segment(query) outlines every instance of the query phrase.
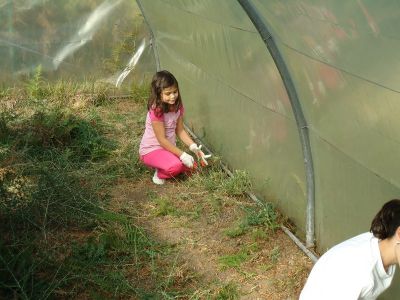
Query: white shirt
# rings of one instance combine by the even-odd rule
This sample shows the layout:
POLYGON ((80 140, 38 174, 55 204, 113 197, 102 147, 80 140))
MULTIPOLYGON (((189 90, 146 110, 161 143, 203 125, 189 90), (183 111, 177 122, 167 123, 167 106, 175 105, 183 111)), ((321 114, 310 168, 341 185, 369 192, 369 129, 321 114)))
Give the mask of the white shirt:
POLYGON ((394 265, 389 267, 388 272, 384 269, 379 249, 378 240, 369 232, 358 235, 335 246, 325 253, 317 262, 314 266, 300 295, 300 300, 358 300, 356 299, 369 300, 375 299, 390 285, 394 275, 395 269, 394 265))

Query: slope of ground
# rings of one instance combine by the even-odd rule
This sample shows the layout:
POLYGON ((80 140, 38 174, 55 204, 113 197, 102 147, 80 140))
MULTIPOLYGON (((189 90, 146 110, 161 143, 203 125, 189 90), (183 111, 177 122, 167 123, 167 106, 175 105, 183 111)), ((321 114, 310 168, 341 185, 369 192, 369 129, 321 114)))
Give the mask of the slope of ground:
POLYGON ((251 189, 248 174, 239 170, 233 170, 234 177, 227 176, 220 167, 220 158, 213 157, 208 167, 200 168, 189 177, 184 176, 168 181, 164 186, 156 186, 151 181, 152 171, 147 169, 140 163, 137 152, 145 121, 147 90, 135 88, 130 99, 111 97, 109 88, 87 83, 58 82, 53 85, 43 83, 39 72, 24 89, 7 89, 0 91, 0 299, 243 299, 297 299, 312 263, 278 227, 283 219, 275 210, 271 203, 257 204, 245 196, 245 191, 251 189))

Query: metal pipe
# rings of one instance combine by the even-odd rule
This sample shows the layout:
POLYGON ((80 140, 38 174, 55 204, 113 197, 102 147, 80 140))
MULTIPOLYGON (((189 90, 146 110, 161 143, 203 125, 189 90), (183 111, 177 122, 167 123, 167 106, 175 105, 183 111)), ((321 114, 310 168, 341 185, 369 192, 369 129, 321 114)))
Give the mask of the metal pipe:
MULTIPOLYGON (((314 247, 314 176, 310 146, 307 129, 307 124, 304 118, 297 96, 297 94, 286 66, 271 36, 265 26, 261 21, 259 17, 255 17, 258 21, 256 22, 252 20, 254 24, 262 23, 261 27, 256 26, 269 50, 270 48, 269 43, 265 42, 268 40, 272 41, 272 45, 273 50, 270 50, 271 54, 275 61, 279 70, 288 93, 299 129, 301 142, 303 147, 303 153, 306 167, 307 181, 307 192, 308 200, 307 204, 306 239, 306 246, 303 245, 298 238, 289 231, 286 227, 282 226, 282 230, 299 246, 299 248, 315 262, 317 258, 306 247, 314 247)), ((160 70, 160 63, 158 53, 156 48, 155 39, 152 29, 148 21, 140 0, 136 0, 138 5, 149 28, 153 42, 153 49, 156 60, 157 70, 160 70)), ((254 7, 247 1, 238 0, 249 16, 253 15, 252 11, 255 11, 254 7)), ((210 153, 212 152, 194 133, 185 123, 185 128, 196 140, 201 142, 204 148, 210 153)), ((263 203, 253 194, 249 192, 246 192, 249 197, 259 204, 263 203)), ((221 162, 221 167, 229 176, 233 176, 232 172, 221 162)))
MULTIPOLYGON (((286 227, 282 225, 280 227, 297 246, 315 263, 318 259, 318 257, 313 253, 286 227)), ((200 140, 188 126, 184 125, 185 126, 185 130, 193 137, 196 142, 200 142, 204 148, 205 150, 206 148, 207 153, 213 154, 211 150, 200 140)), ((259 205, 264 207, 264 202, 263 202, 255 196, 252 192, 246 191, 247 196, 249 197, 259 205)), ((228 167, 221 162, 221 166, 224 171, 231 177, 235 175, 230 171, 228 167)))
POLYGON ((308 126, 302 110, 300 102, 298 98, 296 89, 292 80, 290 73, 282 56, 267 26, 253 4, 247 0, 238 0, 238 1, 252 22, 259 33, 275 63, 280 74, 288 95, 295 118, 299 133, 300 141, 302 146, 303 156, 305 167, 307 187, 306 229, 306 246, 310 248, 314 246, 315 234, 315 189, 314 172, 311 148, 308 130, 308 126))
POLYGON ((141 10, 144 20, 145 21, 150 32, 151 37, 150 44, 153 49, 153 51, 156 63, 156 67, 157 71, 160 71, 160 61, 157 49, 156 41, 152 28, 149 23, 148 20, 148 18, 146 18, 146 14, 141 3, 141 0, 136 0, 137 3, 140 10, 141 10))

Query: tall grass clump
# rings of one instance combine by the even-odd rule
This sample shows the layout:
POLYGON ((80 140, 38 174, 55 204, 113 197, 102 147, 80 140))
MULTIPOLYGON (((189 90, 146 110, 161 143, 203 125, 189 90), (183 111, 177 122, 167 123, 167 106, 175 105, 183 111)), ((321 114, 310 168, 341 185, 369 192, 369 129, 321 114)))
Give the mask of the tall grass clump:
POLYGON ((51 152, 66 153, 70 156, 71 160, 95 160, 105 158, 113 148, 112 142, 106 139, 101 133, 101 125, 100 120, 93 119, 88 120, 76 115, 66 110, 57 109, 35 112, 30 118, 25 120, 19 124, 14 133, 15 147, 33 157, 47 155, 51 152))

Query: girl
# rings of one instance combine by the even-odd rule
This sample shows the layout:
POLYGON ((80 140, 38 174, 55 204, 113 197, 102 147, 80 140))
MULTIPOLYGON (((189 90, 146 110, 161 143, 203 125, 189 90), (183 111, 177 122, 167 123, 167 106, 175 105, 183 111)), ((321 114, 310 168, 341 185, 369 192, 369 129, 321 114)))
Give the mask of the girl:
POLYGON ((147 107, 148 109, 145 126, 145 130, 140 145, 139 151, 140 157, 143 163, 148 166, 156 169, 152 179, 155 184, 165 184, 165 179, 174 177, 180 173, 188 171, 194 167, 194 158, 176 146, 176 135, 180 138, 182 142, 188 146, 190 150, 200 158, 208 158, 201 150, 201 145, 197 146, 185 130, 183 124, 184 107, 183 107, 177 80, 170 72, 164 70, 156 73, 153 78, 151 84, 151 94, 149 98, 147 107))
POLYGON ((313 268, 303 289, 300 296, 300 300, 329 299, 341 300, 364 299, 376 299, 391 283, 395 271, 395 267, 400 261, 400 200, 394 199, 384 204, 373 220, 371 225, 370 232, 364 233, 343 242, 335 246, 325 253, 317 262, 313 268))

